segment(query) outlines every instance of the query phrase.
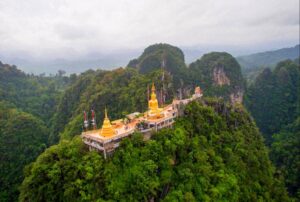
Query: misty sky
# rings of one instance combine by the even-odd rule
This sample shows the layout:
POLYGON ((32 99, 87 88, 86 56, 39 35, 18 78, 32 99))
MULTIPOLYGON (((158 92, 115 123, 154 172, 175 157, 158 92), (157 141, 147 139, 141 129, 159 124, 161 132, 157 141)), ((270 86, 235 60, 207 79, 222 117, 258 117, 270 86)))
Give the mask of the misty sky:
POLYGON ((299 44, 299 0, 195 0, 93 0, 0 0, 0 56, 26 56, 36 58, 76 58, 96 54, 113 54, 113 52, 142 50, 150 44, 163 42, 187 49, 191 48, 207 50, 215 48, 220 49, 238 50, 242 53, 292 46, 299 44))

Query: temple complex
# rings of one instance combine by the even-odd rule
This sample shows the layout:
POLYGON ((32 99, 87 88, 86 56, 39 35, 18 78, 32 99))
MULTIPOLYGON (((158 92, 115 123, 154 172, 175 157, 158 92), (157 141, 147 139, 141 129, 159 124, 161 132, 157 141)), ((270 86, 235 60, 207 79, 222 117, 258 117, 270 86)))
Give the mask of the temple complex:
POLYGON ((170 127, 174 124, 175 118, 181 115, 181 108, 190 102, 194 100, 202 97, 202 92, 200 87, 196 87, 194 93, 191 98, 178 100, 174 99, 172 103, 164 107, 159 108, 158 101, 156 95, 154 82, 152 85, 151 92, 150 100, 148 102, 148 110, 143 113, 135 112, 126 116, 127 120, 116 120, 111 122, 108 117, 107 113, 107 109, 105 107, 105 117, 101 129, 95 129, 95 122, 94 111, 92 111, 92 118, 93 130, 88 130, 88 121, 86 117, 86 113, 84 113, 85 121, 84 119, 84 124, 86 128, 86 131, 82 132, 81 136, 84 143, 88 146, 90 150, 95 150, 103 152, 105 158, 115 150, 119 145, 121 140, 131 135, 135 132, 141 132, 144 136, 145 141, 150 138, 153 132, 155 132, 163 128, 170 127))

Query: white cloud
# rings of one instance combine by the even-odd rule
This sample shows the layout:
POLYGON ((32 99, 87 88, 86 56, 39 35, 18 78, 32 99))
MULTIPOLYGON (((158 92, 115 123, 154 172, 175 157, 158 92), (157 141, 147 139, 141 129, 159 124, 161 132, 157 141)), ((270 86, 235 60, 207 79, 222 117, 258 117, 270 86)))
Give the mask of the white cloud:
POLYGON ((25 0, 1 0, 0 5, 0 54, 26 53, 34 57, 51 58, 59 57, 72 58, 95 52, 105 53, 117 50, 140 49, 157 42, 164 42, 183 47, 212 45, 213 46, 228 46, 253 47, 258 46, 267 48, 272 44, 295 43, 299 42, 299 0, 293 0, 229 0, 225 1, 219 0, 204 1, 200 0, 142 0, 138 1, 124 0, 91 0, 87 1, 77 0, 25 0))

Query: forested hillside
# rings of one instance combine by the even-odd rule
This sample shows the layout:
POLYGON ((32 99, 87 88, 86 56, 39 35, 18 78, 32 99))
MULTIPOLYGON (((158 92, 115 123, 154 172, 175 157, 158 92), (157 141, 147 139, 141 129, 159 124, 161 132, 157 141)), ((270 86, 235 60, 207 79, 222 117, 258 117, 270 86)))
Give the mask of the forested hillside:
POLYGON ((295 46, 288 48, 284 48, 277 50, 269 51, 243 56, 237 57, 237 61, 239 62, 242 67, 243 70, 247 72, 248 71, 262 67, 275 67, 278 62, 289 59, 293 60, 299 57, 300 53, 300 46, 299 44, 295 46))
POLYGON ((28 75, 19 70, 14 66, 0 63, 0 149, 1 153, 0 160, 0 167, 1 171, 0 178, 0 201, 15 201, 18 197, 18 187, 23 179, 23 170, 24 166, 34 161, 36 157, 48 147, 48 141, 50 130, 51 119, 55 111, 56 105, 64 87, 70 82, 68 77, 59 76, 51 77, 28 75))
POLYGON ((249 55, 241 56, 240 56, 236 58, 242 68, 242 72, 245 78, 247 79, 249 83, 252 83, 258 75, 262 72, 264 68, 268 68, 273 69, 275 68, 278 62, 289 59, 294 60, 300 56, 300 45, 296 45, 296 46, 289 48, 285 48, 277 50, 263 52, 249 55))
POLYGON ((205 94, 211 96, 222 97, 234 103, 242 103, 245 85, 244 80, 241 73, 241 69, 239 65, 235 59, 229 54, 224 52, 215 52, 206 54, 199 59, 195 62, 190 64, 189 68, 190 72, 190 80, 199 85, 205 90, 205 94))
MULTIPOLYGON (((144 75, 138 73, 135 69, 129 68, 121 68, 111 71, 89 71, 81 74, 75 82, 67 88, 57 107, 57 111, 53 119, 51 139, 52 143, 56 143, 60 138, 65 139, 69 139, 82 132, 83 112, 84 110, 88 111, 95 108, 96 113, 96 117, 99 117, 98 121, 98 127, 101 126, 104 115, 104 110, 105 106, 108 108, 109 114, 112 119, 116 119, 123 118, 127 114, 137 111, 144 112, 147 108, 147 89, 152 82, 155 82, 158 89, 160 89, 162 85, 161 77, 162 73, 160 70, 144 75)), ((169 99, 173 98, 173 88, 167 88, 167 92, 169 99)), ((167 85, 172 82, 167 75, 163 82, 167 85)))
POLYGON ((283 126, 293 122, 300 114, 299 103, 300 105, 300 72, 299 65, 290 60, 284 61, 277 64, 276 68, 272 71, 267 68, 258 76, 255 82, 248 88, 246 100, 246 105, 256 121, 257 125, 265 136, 267 142, 271 142, 271 135, 279 131, 283 126))
POLYGON ((23 112, 17 109, 12 105, 11 105, 2 101, 0 103, 0 149, 1 153, 0 158, 0 185, 0 201, 15 201, 18 197, 18 187, 23 179, 23 170, 24 166, 34 161, 37 156, 47 148, 47 142, 49 131, 42 120, 28 113, 23 112))
POLYGON ((290 194, 295 198, 299 189, 299 145, 300 77, 299 60, 279 62, 273 71, 269 69, 264 70, 248 88, 238 63, 230 54, 223 52, 214 52, 206 54, 188 66, 184 62, 183 52, 179 48, 166 44, 156 44, 146 48, 141 56, 129 62, 128 67, 110 71, 98 70, 89 70, 78 75, 63 76, 63 71, 53 77, 28 75, 13 66, 0 63, 0 144, 1 158, 0 167, 3 171, 0 176, 1 187, 0 200, 16 201, 18 196, 18 187, 23 179, 22 171, 26 164, 31 164, 24 170, 26 178, 22 183, 20 201, 92 201, 97 199, 110 200, 123 200, 204 201, 271 201, 288 201, 282 182, 283 177, 290 194), (101 127, 106 106, 111 120, 122 119, 127 114, 137 111, 142 112, 147 109, 148 89, 153 81, 156 85, 158 104, 169 103, 176 97, 190 97, 195 86, 200 86, 205 97, 218 97, 220 100, 210 99, 189 105, 186 109, 184 117, 177 120, 174 130, 165 130, 158 133, 148 142, 143 142, 138 134, 122 143, 122 145, 109 160, 105 161, 102 156, 94 152, 88 152, 78 136, 82 131, 84 110, 90 113, 91 108, 96 111, 97 126, 101 127), (264 142, 270 149, 270 156, 277 169, 272 166, 264 142), (244 103, 256 123, 245 110, 239 103, 244 103), (30 163, 42 152, 34 163, 30 163))
POLYGON ((206 54, 188 66, 185 65, 183 52, 179 48, 166 44, 156 44, 150 46, 144 50, 143 54, 137 59, 131 60, 128 65, 128 66, 136 68, 139 72, 143 74, 159 69, 166 71, 172 78, 174 89, 178 91, 178 96, 189 96, 191 90, 196 86, 200 86, 205 91, 205 95, 212 96, 222 97, 235 103, 235 102, 242 103, 245 84, 241 72, 241 68, 235 59, 230 54, 223 52, 214 52, 206 54))
POLYGON ((55 111, 55 106, 61 90, 67 85, 69 81, 68 77, 59 76, 53 77, 49 77, 29 75, 19 70, 16 66, 12 66, 7 64, 2 64, 0 61, 0 100, 4 100, 13 104, 24 111, 32 114, 42 119, 43 121, 48 122, 51 117, 55 111))
MULTIPOLYGON (((40 118, 50 128, 49 141, 50 145, 57 143, 61 137, 68 138, 80 133, 82 129, 82 114, 83 110, 95 109, 97 117, 100 117, 98 124, 102 121, 104 105, 108 107, 111 118, 122 118, 125 114, 136 111, 144 111, 147 106, 147 86, 153 82, 156 83, 158 91, 158 100, 163 100, 159 91, 163 90, 165 103, 170 101, 175 97, 184 96, 190 96, 194 86, 198 85, 203 86, 205 92, 209 92, 209 87, 196 77, 204 76, 198 73, 191 82, 190 73, 184 62, 184 56, 181 50, 175 47, 165 44, 158 44, 147 47, 143 54, 139 59, 140 63, 136 66, 132 65, 136 70, 130 68, 120 69, 109 71, 94 70, 87 71, 78 76, 74 75, 68 77, 61 75, 51 77, 28 75, 22 72, 14 66, 1 63, 0 74, 0 99, 13 104, 16 108, 40 118), (162 61, 165 67, 162 69, 162 61)), ((226 72, 229 67, 225 61, 219 61, 219 64, 227 67, 226 72)), ((208 93, 208 95, 213 95, 213 93, 208 93)))
POLYGON ((282 127, 281 131, 273 135, 273 140, 271 148, 271 152, 270 156, 275 165, 278 169, 280 173, 284 176, 286 185, 290 194, 295 197, 300 198, 300 154, 299 156, 300 150, 300 116, 294 122, 286 126, 282 127))
POLYGON ((241 106, 234 107, 221 101, 208 100, 203 103, 194 102, 185 109, 185 116, 176 121, 176 125, 173 130, 164 130, 154 135, 153 139, 145 142, 139 134, 123 141, 120 148, 106 161, 97 152, 89 152, 78 137, 65 141, 48 149, 38 158, 36 162, 28 166, 25 173, 26 177, 21 187, 20 201, 97 201, 146 201, 150 200, 175 201, 201 201, 205 200, 220 201, 268 201, 272 200, 281 201, 287 200, 287 195, 280 181, 274 177, 274 170, 268 158, 267 152, 257 128, 249 116, 241 106))
POLYGON ((86 72, 80 75, 66 90, 58 105, 58 107, 53 119, 51 138, 51 143, 56 143, 62 137, 67 138, 72 137, 82 131, 82 112, 85 110, 95 109, 97 117, 100 117, 98 124, 102 121, 104 107, 107 106, 112 119, 121 118, 126 114, 136 111, 144 112, 147 108, 147 88, 152 82, 156 82, 158 93, 158 100, 161 101, 162 91, 165 97, 165 101, 169 102, 175 97, 184 96, 182 97, 190 96, 194 87, 199 85, 204 90, 205 95, 223 97, 234 102, 241 102, 244 90, 244 82, 241 73, 240 67, 236 61, 230 54, 224 53, 212 53, 206 55, 188 68, 184 65, 184 56, 181 50, 167 44, 157 44, 148 47, 137 60, 133 60, 127 65, 135 67, 120 68, 112 71, 92 70, 86 72), (224 77, 228 83, 220 83, 224 77), (162 63, 166 64, 162 69, 162 63), (218 70, 221 69, 221 74, 218 70))
POLYGON ((127 66, 136 68, 139 72, 144 73, 148 73, 154 70, 156 70, 160 68, 163 68, 169 72, 173 74, 179 74, 180 72, 184 72, 184 69, 186 69, 184 55, 182 51, 178 47, 172 46, 168 44, 155 44, 150 46, 145 49, 141 56, 140 56, 136 59, 131 60, 127 66))
POLYGON ((284 175, 286 184, 291 194, 295 196, 300 194, 299 184, 300 172, 300 164, 299 155, 300 153, 299 140, 300 97, 300 67, 298 62, 298 64, 290 60, 279 62, 274 70, 266 69, 258 76, 253 84, 249 88, 246 97, 245 103, 248 109, 254 118, 264 137, 266 144, 271 147, 271 158, 277 167, 279 172, 284 175))

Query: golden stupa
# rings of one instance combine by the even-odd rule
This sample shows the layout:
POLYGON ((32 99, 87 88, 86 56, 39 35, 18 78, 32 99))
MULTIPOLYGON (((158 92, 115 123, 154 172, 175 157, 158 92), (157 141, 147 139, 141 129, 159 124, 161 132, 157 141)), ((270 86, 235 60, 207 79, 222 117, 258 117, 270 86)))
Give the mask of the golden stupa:
POLYGON ((109 119, 107 115, 107 111, 105 107, 105 116, 102 127, 100 133, 101 136, 106 137, 111 137, 111 136, 115 135, 115 131, 111 124, 109 119))
POLYGON ((155 87, 154 83, 152 83, 151 94, 151 98, 148 102, 148 108, 149 106, 148 115, 149 117, 158 118, 162 116, 161 113, 162 109, 158 107, 158 102, 155 91, 155 87))

